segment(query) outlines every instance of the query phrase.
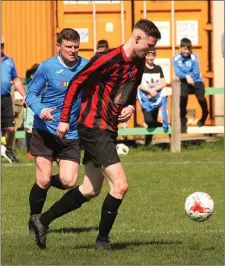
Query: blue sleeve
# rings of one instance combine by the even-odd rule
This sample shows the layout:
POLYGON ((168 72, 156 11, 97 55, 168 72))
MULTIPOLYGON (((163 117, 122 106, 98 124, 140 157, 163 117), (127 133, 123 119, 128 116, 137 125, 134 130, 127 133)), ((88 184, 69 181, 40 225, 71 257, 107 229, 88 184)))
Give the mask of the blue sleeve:
POLYGON ((14 61, 11 59, 12 61, 12 66, 11 79, 13 80, 14 79, 18 76, 17 73, 14 61))
POLYGON ((172 62, 175 74, 176 74, 176 76, 182 79, 184 79, 186 75, 186 73, 182 72, 179 67, 178 64, 178 62, 173 58, 172 62))
POLYGON ((198 79, 200 75, 199 62, 197 58, 195 59, 197 60, 193 61, 193 66, 192 71, 188 73, 194 80, 198 79))
POLYGON ((26 97, 26 101, 31 110, 37 115, 40 116, 41 110, 44 108, 42 104, 41 105, 40 96, 41 92, 45 89, 47 81, 46 70, 45 64, 43 62, 38 68, 28 88, 26 97))

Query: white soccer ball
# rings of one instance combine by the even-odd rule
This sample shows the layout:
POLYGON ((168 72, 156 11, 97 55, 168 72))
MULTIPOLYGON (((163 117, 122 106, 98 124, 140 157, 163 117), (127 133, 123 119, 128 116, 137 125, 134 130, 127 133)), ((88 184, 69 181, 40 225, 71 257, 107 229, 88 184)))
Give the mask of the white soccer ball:
POLYGON ((202 222, 206 220, 211 216, 212 216, 214 208, 214 202, 212 198, 206 193, 202 192, 196 192, 188 196, 185 202, 185 209, 186 213, 191 220, 198 222, 202 222))
POLYGON ((118 155, 127 155, 129 152, 129 147, 122 143, 121 144, 117 144, 116 147, 118 155))

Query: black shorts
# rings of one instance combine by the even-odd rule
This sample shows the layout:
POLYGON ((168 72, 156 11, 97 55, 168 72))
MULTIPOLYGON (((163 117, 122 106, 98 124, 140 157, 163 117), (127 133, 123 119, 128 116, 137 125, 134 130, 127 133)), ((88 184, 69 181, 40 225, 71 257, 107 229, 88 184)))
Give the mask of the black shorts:
POLYGON ((118 133, 105 130, 103 130, 87 128, 80 126, 79 125, 78 130, 80 142, 84 149, 84 153, 83 164, 85 164, 89 161, 92 160, 96 167, 100 167, 102 166, 106 167, 116 163, 120 162, 120 159, 117 153, 116 146, 116 142, 117 134, 118 133))
POLYGON ((64 160, 68 160, 80 163, 80 149, 79 140, 77 139, 73 140, 69 139, 62 139, 56 135, 50 133, 45 131, 33 128, 32 130, 32 134, 30 151, 33 156, 52 156, 54 160, 60 159, 64 160))
POLYGON ((194 85, 191 85, 186 82, 181 82, 181 97, 186 97, 190 94, 195 94, 197 98, 204 98, 205 94, 205 87, 203 82, 195 82, 194 85))
POLYGON ((14 115, 12 101, 11 95, 9 94, 4 96, 2 94, 1 97, 1 127, 2 129, 10 127, 14 127, 15 126, 14 115))

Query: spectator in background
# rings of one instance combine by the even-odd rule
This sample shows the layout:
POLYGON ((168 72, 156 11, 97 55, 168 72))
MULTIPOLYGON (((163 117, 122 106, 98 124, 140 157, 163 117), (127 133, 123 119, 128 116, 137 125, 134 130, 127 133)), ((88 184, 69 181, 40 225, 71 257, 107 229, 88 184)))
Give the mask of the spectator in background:
MULTIPOLYGON (((157 100, 160 95, 160 91, 166 86, 166 83, 162 69, 159 65, 153 64, 156 56, 156 51, 153 47, 146 56, 146 59, 144 71, 142 78, 141 84, 138 86, 138 90, 137 97, 141 105, 142 110, 144 117, 145 122, 149 128, 161 127, 163 123, 157 122, 158 114, 161 103, 156 105, 154 100, 157 100)), ((149 145, 151 143, 153 135, 146 135, 145 145, 149 145)), ((163 112, 165 119, 163 120, 167 121, 167 114, 165 113, 163 112)), ((164 126, 168 127, 168 123, 164 126)), ((166 113, 166 105, 165 107, 165 111, 166 113)))
POLYGON ((186 116, 187 112, 186 107, 187 109, 188 95, 191 94, 195 94, 200 105, 202 110, 202 117, 198 120, 197 124, 199 127, 203 126, 206 120, 208 115, 208 111, 207 104, 205 97, 205 88, 202 77, 201 77, 199 68, 199 63, 198 56, 192 52, 192 44, 190 40, 184 37, 181 41, 180 46, 181 50, 179 54, 175 55, 172 60, 174 71, 176 75, 175 79, 179 79, 181 83, 180 111, 181 123, 181 132, 184 133, 187 131, 187 120, 186 116))
POLYGON ((96 53, 101 53, 101 52, 109 50, 109 45, 107 40, 99 40, 97 46, 97 47, 96 53))
POLYGON ((18 78, 14 62, 10 57, 4 54, 4 40, 1 36, 1 126, 2 136, 6 136, 6 148, 5 153, 1 155, 6 158, 10 163, 18 163, 19 160, 13 152, 12 148, 15 135, 15 124, 13 107, 11 95, 11 88, 13 84, 16 91, 18 91, 21 95, 24 103, 25 91, 23 85, 20 79, 18 78))
MULTIPOLYGON (((26 137, 27 159, 28 158, 35 158, 31 155, 30 150, 30 144, 32 133, 32 129, 34 117, 34 113, 33 112, 30 108, 26 106, 26 107, 24 110, 24 126, 26 137)), ((39 65, 40 64, 33 64, 31 68, 26 71, 26 85, 27 89, 28 89, 34 75, 39 65)))

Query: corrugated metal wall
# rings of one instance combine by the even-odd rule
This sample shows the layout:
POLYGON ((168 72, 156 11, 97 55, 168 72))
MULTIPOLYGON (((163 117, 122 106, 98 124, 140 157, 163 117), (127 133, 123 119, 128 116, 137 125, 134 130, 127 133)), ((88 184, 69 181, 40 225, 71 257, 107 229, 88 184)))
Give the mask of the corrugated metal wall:
POLYGON ((14 59, 19 77, 24 77, 26 71, 32 64, 41 62, 54 54, 55 48, 54 49, 55 44, 54 5, 53 7, 54 1, 2 1, 2 35, 5 40, 5 53, 14 59))

